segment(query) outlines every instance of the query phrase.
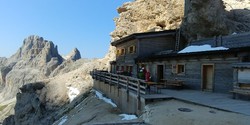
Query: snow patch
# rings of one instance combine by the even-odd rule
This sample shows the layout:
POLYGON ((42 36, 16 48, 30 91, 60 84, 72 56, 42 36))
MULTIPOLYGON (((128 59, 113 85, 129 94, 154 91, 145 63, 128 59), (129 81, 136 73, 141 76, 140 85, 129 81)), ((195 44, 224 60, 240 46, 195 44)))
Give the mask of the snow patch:
POLYGON ((113 107, 117 107, 117 105, 116 104, 112 102, 112 100, 103 96, 100 92, 96 91, 95 90, 96 97, 97 97, 102 100, 103 100, 107 103, 111 104, 113 107))
POLYGON ((139 118, 135 115, 121 114, 119 116, 123 117, 122 120, 131 120, 139 118))
POLYGON ((75 99, 80 92, 77 88, 70 87, 66 87, 68 88, 68 93, 67 93, 71 103, 74 99, 74 97, 75 99))
POLYGON ((222 47, 211 47, 211 45, 204 44, 206 45, 196 46, 189 46, 178 52, 179 53, 185 53, 198 52, 209 51, 224 50, 228 50, 228 48, 222 47))

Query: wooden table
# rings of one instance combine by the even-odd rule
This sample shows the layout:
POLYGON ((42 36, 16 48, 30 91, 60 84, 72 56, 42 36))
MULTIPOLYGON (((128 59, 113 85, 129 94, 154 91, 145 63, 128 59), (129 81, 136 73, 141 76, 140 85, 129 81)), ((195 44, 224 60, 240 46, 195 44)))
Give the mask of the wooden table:
POLYGON ((147 86, 148 87, 146 87, 150 94, 151 90, 151 86, 152 87, 156 88, 156 93, 160 93, 161 91, 160 92, 161 88, 163 88, 165 85, 162 83, 150 82, 146 82, 147 86))
POLYGON ((182 88, 183 86, 183 82, 185 81, 180 80, 176 80, 166 79, 162 79, 160 80, 164 81, 164 83, 165 87, 170 86, 172 86, 182 88))

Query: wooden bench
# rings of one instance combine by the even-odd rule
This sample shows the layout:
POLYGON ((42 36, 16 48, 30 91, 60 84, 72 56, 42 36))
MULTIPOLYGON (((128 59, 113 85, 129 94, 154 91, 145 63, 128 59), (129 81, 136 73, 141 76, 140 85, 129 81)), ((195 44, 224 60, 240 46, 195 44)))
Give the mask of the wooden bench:
POLYGON ((233 93, 233 98, 235 99, 238 94, 240 95, 249 96, 250 96, 250 84, 240 83, 236 84, 239 86, 234 86, 234 87, 233 91, 231 91, 229 92, 233 93))
POLYGON ((237 94, 248 96, 250 96, 250 91, 248 90, 249 91, 241 90, 234 90, 229 92, 233 93, 233 99, 236 99, 237 94))
POLYGON ((161 93, 161 89, 164 88, 164 84, 160 83, 152 82, 146 82, 147 86, 147 90, 148 90, 150 94, 151 90, 151 87, 154 87, 156 89, 156 93, 161 93))

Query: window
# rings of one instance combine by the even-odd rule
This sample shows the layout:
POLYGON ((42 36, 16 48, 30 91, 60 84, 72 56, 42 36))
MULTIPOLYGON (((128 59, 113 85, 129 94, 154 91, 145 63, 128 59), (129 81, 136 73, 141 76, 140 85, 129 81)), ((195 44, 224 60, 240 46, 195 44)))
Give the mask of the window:
POLYGON ((116 51, 116 55, 119 56, 120 54, 120 50, 118 48, 116 51))
POLYGON ((118 49, 116 50, 116 54, 117 56, 124 55, 125 55, 125 49, 123 47, 122 49, 118 49))
POLYGON ((136 49, 135 46, 131 46, 129 47, 128 48, 128 53, 131 54, 136 53, 136 49))
POLYGON ((177 74, 184 74, 185 72, 185 65, 183 64, 177 64, 176 69, 177 67, 176 72, 177 70, 177 74))
POLYGON ((120 55, 125 55, 125 49, 123 49, 125 48, 121 49, 121 51, 120 55))
POLYGON ((185 72, 185 64, 175 64, 177 65, 172 65, 172 73, 175 74, 184 74, 185 72))

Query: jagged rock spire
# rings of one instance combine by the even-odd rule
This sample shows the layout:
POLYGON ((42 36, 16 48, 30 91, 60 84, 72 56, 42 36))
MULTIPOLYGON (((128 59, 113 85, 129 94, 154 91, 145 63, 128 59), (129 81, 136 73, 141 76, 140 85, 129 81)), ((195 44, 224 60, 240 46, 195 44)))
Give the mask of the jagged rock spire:
POLYGON ((76 48, 74 48, 66 57, 65 56, 66 60, 70 60, 77 61, 75 60, 81 59, 81 55, 78 49, 76 48))

